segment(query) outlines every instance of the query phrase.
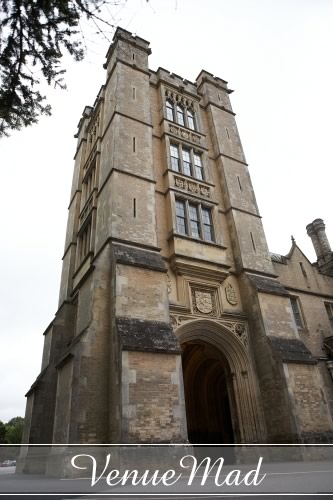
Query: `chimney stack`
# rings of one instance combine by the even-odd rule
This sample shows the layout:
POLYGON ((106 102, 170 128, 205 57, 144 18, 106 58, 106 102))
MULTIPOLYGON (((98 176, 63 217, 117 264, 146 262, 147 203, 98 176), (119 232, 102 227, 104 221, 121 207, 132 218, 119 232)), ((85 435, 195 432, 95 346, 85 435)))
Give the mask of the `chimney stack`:
POLYGON ((327 237, 325 229, 325 225, 322 219, 316 219, 311 223, 306 226, 307 234, 311 237, 314 248, 318 259, 322 257, 331 252, 331 248, 327 237))
POLYGON ((321 255, 321 250, 319 240, 316 233, 313 223, 306 225, 307 234, 310 236, 317 257, 318 259, 321 255))
POLYGON ((331 275, 333 274, 333 255, 326 233, 325 229, 325 225, 322 219, 315 219, 314 221, 306 226, 307 234, 311 237, 312 241, 317 257, 318 269, 322 272, 331 275))

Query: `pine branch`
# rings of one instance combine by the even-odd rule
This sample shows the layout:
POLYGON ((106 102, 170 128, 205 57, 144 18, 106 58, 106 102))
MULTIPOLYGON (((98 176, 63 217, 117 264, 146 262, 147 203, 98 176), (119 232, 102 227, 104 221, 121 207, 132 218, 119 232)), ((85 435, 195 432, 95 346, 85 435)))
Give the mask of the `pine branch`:
POLYGON ((93 0, 0 0, 0 136, 7 136, 10 130, 19 129, 37 122, 40 115, 51 115, 51 106, 45 103, 46 98, 40 94, 36 88, 40 83, 40 79, 34 76, 36 72, 40 73, 47 83, 62 88, 66 88, 63 79, 64 70, 61 66, 61 59, 65 50, 77 61, 82 60, 87 49, 79 20, 85 17, 96 26, 99 34, 109 41, 101 25, 106 25, 114 30, 114 25, 100 16, 101 8, 106 4, 117 5, 124 4, 126 0, 117 1, 93 0))

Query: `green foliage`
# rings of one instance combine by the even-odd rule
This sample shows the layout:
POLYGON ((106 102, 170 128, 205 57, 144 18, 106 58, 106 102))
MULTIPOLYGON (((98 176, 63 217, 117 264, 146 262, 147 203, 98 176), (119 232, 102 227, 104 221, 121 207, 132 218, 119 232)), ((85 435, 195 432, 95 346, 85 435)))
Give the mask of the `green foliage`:
POLYGON ((5 424, 0 420, 0 444, 21 444, 22 439, 24 420, 22 417, 15 417, 5 424))
POLYGON ((0 423, 0 444, 5 444, 7 443, 6 438, 6 426, 1 420, 0 423))
POLYGON ((51 106, 45 103, 45 96, 41 95, 37 88, 41 78, 56 87, 65 88, 63 77, 65 70, 59 65, 65 49, 77 62, 84 58, 84 51, 82 43, 84 39, 80 26, 80 18, 86 18, 93 21, 98 31, 103 32, 98 22, 113 26, 98 15, 102 6, 108 3, 112 3, 118 5, 119 1, 109 2, 105 0, 0 0, 0 136, 7 136, 9 130, 19 129, 37 122, 40 115, 51 115, 51 106))

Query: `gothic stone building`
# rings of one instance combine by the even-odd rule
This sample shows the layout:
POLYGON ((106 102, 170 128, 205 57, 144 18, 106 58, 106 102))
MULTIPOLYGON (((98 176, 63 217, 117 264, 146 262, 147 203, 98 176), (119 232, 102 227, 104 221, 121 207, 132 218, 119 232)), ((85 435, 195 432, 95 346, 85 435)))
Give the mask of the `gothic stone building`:
POLYGON ((107 55, 106 78, 93 107, 86 107, 79 123, 58 312, 46 331, 41 373, 27 394, 24 443, 198 443, 333 442, 333 392, 332 369, 333 277, 332 254, 321 218, 307 226, 319 259, 312 265, 294 242, 288 256, 270 255, 230 101, 227 82, 202 70, 194 84, 161 68, 155 72, 148 68, 149 42, 118 27, 107 55))

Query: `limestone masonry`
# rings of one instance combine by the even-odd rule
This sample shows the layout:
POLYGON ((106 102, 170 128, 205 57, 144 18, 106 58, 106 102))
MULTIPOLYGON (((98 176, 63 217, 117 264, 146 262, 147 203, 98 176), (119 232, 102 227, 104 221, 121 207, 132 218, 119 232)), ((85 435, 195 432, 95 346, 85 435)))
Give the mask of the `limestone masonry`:
POLYGON ((228 83, 202 69, 194 84, 160 67, 156 72, 148 69, 149 42, 118 27, 104 64, 107 74, 93 107, 86 107, 79 122, 58 311, 44 334, 45 341, 41 372, 27 394, 24 443, 333 443, 333 256, 321 218, 306 226, 319 260, 312 265, 294 242, 288 255, 270 254, 229 97, 228 83))

